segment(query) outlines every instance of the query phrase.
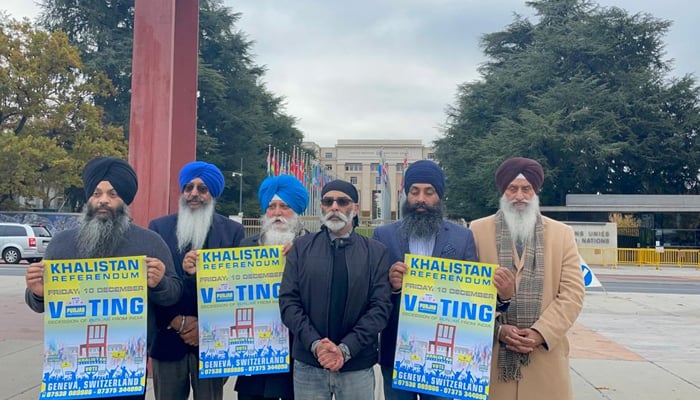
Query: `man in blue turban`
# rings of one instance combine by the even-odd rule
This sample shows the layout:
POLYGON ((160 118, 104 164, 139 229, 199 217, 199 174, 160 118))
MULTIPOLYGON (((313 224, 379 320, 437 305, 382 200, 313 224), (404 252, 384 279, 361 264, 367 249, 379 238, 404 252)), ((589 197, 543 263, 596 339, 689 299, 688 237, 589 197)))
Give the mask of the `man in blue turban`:
MULTIPOLYGON (((406 332, 398 332, 398 323, 403 275, 408 269, 403 261, 406 253, 457 260, 478 261, 473 233, 467 228, 444 220, 445 175, 439 165, 429 160, 419 160, 410 165, 405 173, 405 186, 406 200, 402 205, 402 220, 379 227, 374 231, 373 238, 383 243, 388 249, 391 266, 389 276, 392 292, 393 309, 386 327, 381 333, 380 360, 384 383, 384 394, 386 399, 417 399, 417 393, 392 388, 392 380, 394 375, 396 343, 397 334, 401 335, 406 332)), ((497 271, 494 281, 502 300, 510 299, 514 288, 512 276, 507 269, 497 271)), ((435 400, 444 398, 432 395, 421 394, 420 398, 426 400, 435 400)))
MULTIPOLYGON (((284 250, 285 254, 290 250, 292 241, 297 237, 306 233, 299 215, 304 213, 308 205, 309 197, 307 191, 301 182, 293 175, 268 176, 261 184, 258 193, 258 197, 263 213, 261 217, 262 230, 260 234, 245 238, 241 243, 241 246, 285 245, 284 250)), ((238 400, 267 400, 294 399, 292 372, 260 375, 238 376, 235 388, 238 400)))
POLYGON ((224 177, 219 168, 212 164, 196 160, 183 166, 179 175, 179 184, 181 191, 178 213, 158 218, 150 222, 149 227, 164 239, 172 254, 176 268, 184 283, 183 295, 179 302, 171 307, 159 307, 155 309, 158 333, 151 349, 155 396, 157 400, 165 399, 186 400, 192 385, 195 399, 223 399, 224 378, 198 379, 198 341, 199 337, 196 282, 194 278, 199 249, 210 249, 238 247, 244 236, 243 225, 215 212, 216 199, 222 194, 224 187, 224 177))

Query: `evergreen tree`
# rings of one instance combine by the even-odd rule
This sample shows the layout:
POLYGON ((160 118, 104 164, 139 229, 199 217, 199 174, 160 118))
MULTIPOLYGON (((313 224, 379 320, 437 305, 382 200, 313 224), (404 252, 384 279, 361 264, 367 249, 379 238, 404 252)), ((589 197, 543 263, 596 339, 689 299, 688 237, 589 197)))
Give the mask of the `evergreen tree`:
POLYGON ((541 198, 542 205, 564 205, 567 193, 635 194, 699 194, 700 146, 696 138, 700 122, 700 92, 694 77, 667 78, 671 61, 664 60, 663 37, 671 23, 645 14, 630 15, 620 8, 604 8, 585 0, 539 0, 526 3, 535 9, 538 20, 535 24, 519 16, 504 31, 483 35, 481 45, 489 60, 480 70, 483 79, 459 86, 456 104, 449 109, 445 136, 436 142, 437 154, 448 176, 450 213, 471 219, 493 212, 499 205, 493 175, 500 162, 511 156, 531 157, 542 163, 546 176, 541 198))

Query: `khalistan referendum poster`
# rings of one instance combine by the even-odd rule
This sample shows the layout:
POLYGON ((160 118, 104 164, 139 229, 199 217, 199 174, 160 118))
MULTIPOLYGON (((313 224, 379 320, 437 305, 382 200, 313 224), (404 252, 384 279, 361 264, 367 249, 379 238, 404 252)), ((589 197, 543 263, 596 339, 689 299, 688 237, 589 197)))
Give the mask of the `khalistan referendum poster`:
POLYGON ((44 360, 40 399, 100 398, 140 394, 144 392, 146 380, 147 346, 147 280, 145 256, 114 258, 66 260, 45 260, 44 290, 45 294, 44 331, 44 360))
POLYGON ((282 253, 282 246, 260 246, 239 248, 200 250, 197 271, 200 364, 199 375, 204 378, 243 375, 289 372, 289 340, 288 329, 282 323, 279 310, 279 291, 285 259, 282 253))
POLYGON ((403 279, 393 379, 393 387, 418 392, 452 398, 484 400, 488 398, 490 379, 490 369, 496 301, 496 290, 491 279, 498 265, 467 261, 444 259, 406 254, 405 260, 408 270, 403 279))

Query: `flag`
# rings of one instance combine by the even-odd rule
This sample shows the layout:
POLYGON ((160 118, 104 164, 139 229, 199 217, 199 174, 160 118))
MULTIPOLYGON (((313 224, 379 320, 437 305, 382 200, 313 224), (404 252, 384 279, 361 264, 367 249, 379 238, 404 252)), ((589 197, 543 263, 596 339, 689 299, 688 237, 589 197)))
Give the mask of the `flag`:
POLYGON ((267 162, 267 175, 270 176, 272 175, 271 162, 272 164, 271 155, 271 145, 268 145, 268 150, 266 162, 267 162))

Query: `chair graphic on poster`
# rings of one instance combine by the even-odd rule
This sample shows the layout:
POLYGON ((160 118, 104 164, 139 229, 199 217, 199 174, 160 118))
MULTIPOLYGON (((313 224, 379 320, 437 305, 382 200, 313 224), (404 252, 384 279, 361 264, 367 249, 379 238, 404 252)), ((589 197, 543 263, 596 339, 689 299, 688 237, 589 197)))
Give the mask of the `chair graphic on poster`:
POLYGON ((456 326, 447 324, 438 323, 436 327, 435 340, 429 341, 428 352, 437 355, 440 349, 444 347, 446 357, 451 358, 453 354, 455 337, 456 326))
POLYGON ((235 311, 235 325, 230 327, 230 336, 238 338, 245 337, 254 337, 254 309, 251 307, 247 308, 237 308, 235 311))
POLYGON ((108 324, 92 324, 87 326, 86 336, 86 340, 84 344, 80 344, 79 349, 79 355, 83 357, 87 357, 91 356, 91 349, 97 348, 99 357, 105 357, 107 353, 107 332, 108 324))

